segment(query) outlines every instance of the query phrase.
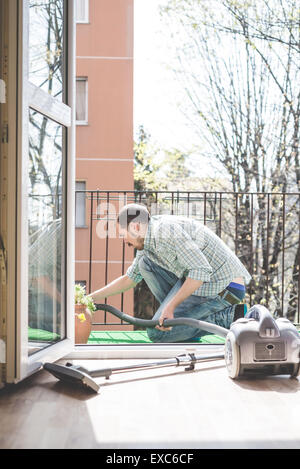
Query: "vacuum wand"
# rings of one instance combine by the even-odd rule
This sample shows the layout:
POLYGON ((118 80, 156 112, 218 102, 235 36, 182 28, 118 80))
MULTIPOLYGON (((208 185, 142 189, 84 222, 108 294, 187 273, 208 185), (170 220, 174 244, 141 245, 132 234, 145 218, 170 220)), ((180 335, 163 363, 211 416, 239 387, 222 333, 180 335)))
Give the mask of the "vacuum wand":
POLYGON ((186 366, 185 371, 193 371, 196 363, 202 362, 219 360, 224 359, 224 354, 208 355, 197 356, 192 353, 186 353, 170 359, 162 360, 157 362, 143 363, 118 367, 89 370, 83 367, 74 365, 67 363, 63 365, 52 363, 45 363, 43 368, 61 381, 67 383, 74 385, 78 385, 90 391, 98 393, 101 385, 97 383, 94 378, 98 378, 102 377, 109 379, 112 374, 127 372, 139 371, 174 366, 186 366))
POLYGON ((192 353, 188 353, 177 356, 177 357, 159 361, 158 362, 142 363, 133 365, 118 367, 89 371, 90 376, 95 377, 103 377, 108 378, 113 374, 131 371, 141 371, 146 369, 150 369, 166 367, 173 366, 185 366, 189 365, 188 370, 194 369, 194 365, 199 362, 215 360, 224 359, 224 352, 216 355, 202 355, 197 356, 192 353))

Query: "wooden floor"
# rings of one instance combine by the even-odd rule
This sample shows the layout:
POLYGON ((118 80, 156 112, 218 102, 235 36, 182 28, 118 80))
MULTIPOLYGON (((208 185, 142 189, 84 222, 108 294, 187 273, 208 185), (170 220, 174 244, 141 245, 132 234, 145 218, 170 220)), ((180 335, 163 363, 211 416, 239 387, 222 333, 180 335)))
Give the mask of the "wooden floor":
MULTIPOLYGON (((286 377, 271 377, 267 379, 233 381, 228 378, 223 361, 198 364, 195 372, 186 372, 182 369, 171 368, 114 375, 109 381, 98 379, 103 384, 99 394, 85 394, 57 381, 53 376, 44 371, 37 373, 20 384, 0 390, 0 448, 35 448, 158 448, 300 448, 300 380, 286 377)), ((90 361, 79 362, 90 369, 121 364, 144 362, 146 360, 104 360, 100 362, 90 361)))

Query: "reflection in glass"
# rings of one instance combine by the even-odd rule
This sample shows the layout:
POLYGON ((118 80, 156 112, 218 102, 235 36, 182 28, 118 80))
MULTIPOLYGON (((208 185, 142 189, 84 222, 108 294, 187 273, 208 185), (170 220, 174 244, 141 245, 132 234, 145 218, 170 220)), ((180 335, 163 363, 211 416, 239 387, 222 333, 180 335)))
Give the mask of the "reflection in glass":
POLYGON ((29 0, 29 80, 35 85, 43 89, 44 91, 61 100, 63 99, 63 62, 64 32, 63 30, 64 0, 29 0))
POLYGON ((63 206, 62 202, 63 160, 63 126, 35 111, 30 110, 29 138, 29 194, 28 201, 29 251, 29 328, 30 354, 64 337, 63 263, 63 244, 64 234, 62 212, 63 206))

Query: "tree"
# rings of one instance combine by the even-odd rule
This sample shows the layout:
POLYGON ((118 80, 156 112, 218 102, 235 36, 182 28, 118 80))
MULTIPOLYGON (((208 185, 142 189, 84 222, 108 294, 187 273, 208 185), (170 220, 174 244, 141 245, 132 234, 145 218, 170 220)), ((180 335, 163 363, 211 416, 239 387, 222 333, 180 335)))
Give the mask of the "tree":
POLYGON ((158 149, 154 149, 150 142, 151 135, 147 133, 142 125, 138 128, 138 140, 134 144, 134 187, 136 191, 157 190, 161 189, 161 182, 158 177, 159 165, 154 160, 158 149))
MULTIPOLYGON (((295 0, 253 1, 219 0, 207 2, 200 0, 170 0, 161 11, 174 45, 175 73, 185 91, 187 99, 183 109, 201 144, 206 143, 206 153, 221 162, 231 179, 233 191, 246 193, 256 191, 264 194, 255 198, 256 213, 253 246, 249 242, 249 222, 252 215, 253 201, 247 194, 234 199, 234 210, 228 211, 227 235, 231 236, 235 216, 238 209, 239 225, 236 231, 235 249, 254 276, 255 302, 263 301, 267 295, 267 302, 272 296, 281 314, 279 287, 275 286, 282 267, 280 263, 284 241, 290 250, 289 255, 293 257, 295 266, 300 254, 295 252, 294 221, 284 220, 281 197, 268 198, 267 192, 285 192, 289 190, 299 189, 299 121, 300 105, 298 56, 299 42, 299 13, 295 0)), ((298 218, 299 199, 290 202, 287 209, 298 218)))
POLYGON ((144 191, 151 190, 155 191, 162 190, 183 190, 183 182, 191 175, 191 171, 187 168, 186 163, 189 155, 176 148, 164 149, 151 141, 151 135, 145 131, 144 127, 141 125, 138 131, 138 138, 134 145, 134 172, 135 190, 140 191, 144 191))

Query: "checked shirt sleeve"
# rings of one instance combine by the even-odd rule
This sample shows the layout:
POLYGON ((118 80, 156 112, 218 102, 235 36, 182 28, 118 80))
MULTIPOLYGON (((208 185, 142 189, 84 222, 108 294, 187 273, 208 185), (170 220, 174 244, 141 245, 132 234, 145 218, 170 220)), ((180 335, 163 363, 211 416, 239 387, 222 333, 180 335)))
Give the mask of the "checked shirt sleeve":
POLYGON ((142 255, 142 251, 139 251, 136 256, 134 260, 130 266, 127 270, 126 275, 130 278, 136 283, 139 283, 142 279, 143 278, 139 270, 139 262, 140 258, 142 255))

